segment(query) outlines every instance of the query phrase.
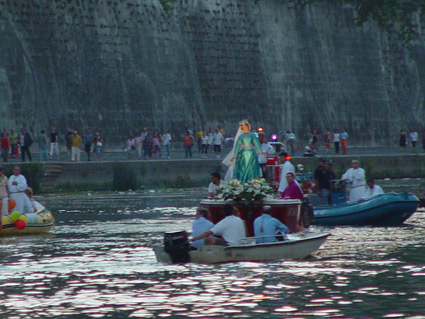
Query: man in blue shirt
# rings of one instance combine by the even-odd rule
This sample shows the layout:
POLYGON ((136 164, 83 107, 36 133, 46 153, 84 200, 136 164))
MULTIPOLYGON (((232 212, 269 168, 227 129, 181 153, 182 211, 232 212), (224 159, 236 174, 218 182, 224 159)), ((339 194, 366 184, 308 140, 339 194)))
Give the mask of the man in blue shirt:
MULTIPOLYGON (((193 221, 192 226, 192 238, 193 238, 210 230, 214 225, 211 221, 208 220, 208 216, 209 214, 207 209, 201 207, 197 209, 196 214, 196 219, 193 221)), ((191 242, 191 246, 197 249, 200 246, 205 244, 205 243, 204 239, 201 239, 191 242)))
POLYGON ((286 234, 289 233, 289 229, 285 225, 275 218, 271 217, 272 210, 271 206, 263 206, 263 211, 262 215, 256 218, 254 222, 254 233, 256 237, 261 236, 268 236, 270 237, 257 238, 255 243, 265 243, 277 241, 275 236, 278 230, 279 231, 286 234))

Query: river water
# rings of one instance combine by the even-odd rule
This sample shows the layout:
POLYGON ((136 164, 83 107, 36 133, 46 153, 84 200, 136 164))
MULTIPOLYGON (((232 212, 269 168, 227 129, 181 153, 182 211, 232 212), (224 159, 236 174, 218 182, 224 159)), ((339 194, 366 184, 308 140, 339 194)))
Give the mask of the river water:
POLYGON ((425 318, 425 210, 420 210, 401 227, 315 227, 319 231, 328 231, 332 234, 324 245, 307 260, 270 262, 264 263, 246 262, 218 265, 169 265, 157 263, 151 247, 160 245, 165 231, 190 230, 195 208, 205 191, 200 189, 166 190, 135 193, 93 194, 43 197, 39 199, 54 212, 57 225, 48 235, 34 236, 19 236, 0 239, 0 318, 191 318, 338 318, 425 318))

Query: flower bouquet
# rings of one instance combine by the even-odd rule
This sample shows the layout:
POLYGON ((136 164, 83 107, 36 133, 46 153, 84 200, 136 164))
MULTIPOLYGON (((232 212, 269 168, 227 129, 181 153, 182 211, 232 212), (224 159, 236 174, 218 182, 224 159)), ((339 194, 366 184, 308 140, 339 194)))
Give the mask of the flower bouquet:
POLYGON ((267 196, 271 196, 275 191, 268 183, 264 178, 257 178, 245 183, 241 182, 236 179, 232 179, 220 184, 220 185, 216 190, 216 197, 221 199, 228 200, 233 200, 237 202, 251 202, 260 201, 264 200, 267 196))

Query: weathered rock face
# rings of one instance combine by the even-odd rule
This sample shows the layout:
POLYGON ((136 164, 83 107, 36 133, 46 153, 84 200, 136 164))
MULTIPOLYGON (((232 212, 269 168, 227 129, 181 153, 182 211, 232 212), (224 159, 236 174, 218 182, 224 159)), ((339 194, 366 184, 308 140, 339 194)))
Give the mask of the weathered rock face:
MULTIPOLYGON (((424 122, 425 62, 425 43, 421 37, 410 51, 405 50, 395 38, 383 33, 372 23, 360 28, 354 26, 354 11, 349 7, 337 9, 322 5, 311 6, 304 9, 292 8, 280 0, 255 1, 239 0, 179 0, 171 11, 165 12, 156 0, 50 0, 34 1, 0 1, 0 127, 10 128, 24 125, 34 134, 53 125, 64 131, 67 126, 81 130, 90 126, 101 133, 107 141, 118 143, 142 127, 169 129, 177 138, 185 126, 209 128, 221 123, 231 136, 239 119, 249 118, 254 126, 263 125, 269 132, 293 128, 300 138, 313 127, 346 128, 355 144, 395 144, 400 127, 421 129, 424 122)), ((423 35, 423 22, 419 31, 423 35)))

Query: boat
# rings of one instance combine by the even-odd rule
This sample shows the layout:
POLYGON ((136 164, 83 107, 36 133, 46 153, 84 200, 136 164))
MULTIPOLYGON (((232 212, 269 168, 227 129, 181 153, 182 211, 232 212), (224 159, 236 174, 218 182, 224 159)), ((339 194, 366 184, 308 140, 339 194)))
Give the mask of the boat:
POLYGON ((419 199, 414 194, 408 193, 383 193, 361 201, 348 203, 325 206, 318 206, 314 207, 314 224, 326 226, 347 225, 373 225, 390 226, 402 224, 406 220, 417 210, 419 203, 419 199))
POLYGON ((239 245, 231 246, 204 245, 193 251, 188 251, 188 256, 180 260, 176 260, 162 248, 153 248, 158 261, 166 263, 179 262, 189 262, 207 264, 226 263, 231 262, 252 261, 256 262, 271 261, 286 260, 303 259, 319 248, 330 234, 328 233, 302 232, 294 234, 287 234, 287 239, 282 241, 276 241, 274 242, 255 244, 255 237, 251 237, 247 238, 245 243, 239 245))
POLYGON ((228 201, 221 199, 204 199, 200 201, 200 206, 208 209, 210 216, 210 220, 215 224, 225 217, 222 209, 225 203, 230 203, 238 209, 243 220, 245 220, 248 228, 248 232, 250 236, 254 236, 253 227, 254 220, 262 214, 262 207, 268 205, 272 207, 272 212, 271 216, 279 220, 287 226, 293 234, 302 231, 310 225, 312 221, 313 215, 311 209, 311 216, 309 216, 308 205, 303 207, 303 203, 300 200, 294 199, 285 200, 281 199, 266 199, 261 202, 228 201))
POLYGON ((0 237, 5 236, 28 234, 36 234, 45 233, 49 231, 54 225, 54 218, 52 213, 43 206, 36 202, 36 212, 34 213, 20 215, 25 216, 28 221, 24 229, 18 229, 15 225, 10 216, 2 216, 2 220, 0 233, 0 237))

